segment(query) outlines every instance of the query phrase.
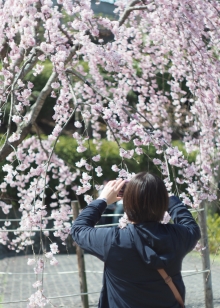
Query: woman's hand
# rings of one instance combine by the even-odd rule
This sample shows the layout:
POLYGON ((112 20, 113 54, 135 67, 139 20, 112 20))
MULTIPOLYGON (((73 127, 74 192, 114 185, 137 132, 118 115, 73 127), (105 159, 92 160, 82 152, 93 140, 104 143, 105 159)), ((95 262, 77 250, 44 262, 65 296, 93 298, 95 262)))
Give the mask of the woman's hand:
POLYGON ((122 197, 119 197, 117 196, 119 192, 123 186, 125 184, 126 180, 118 179, 120 180, 116 180, 110 181, 106 184, 99 197, 99 199, 104 198, 106 198, 107 202, 107 205, 111 204, 122 199, 122 197))

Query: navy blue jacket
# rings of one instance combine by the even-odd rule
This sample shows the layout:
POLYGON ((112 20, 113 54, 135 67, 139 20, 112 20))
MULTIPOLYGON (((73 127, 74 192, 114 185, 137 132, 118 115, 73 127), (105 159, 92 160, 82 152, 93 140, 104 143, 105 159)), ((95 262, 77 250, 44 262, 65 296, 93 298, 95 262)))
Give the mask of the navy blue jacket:
POLYGON ((76 243, 86 251, 105 262, 103 281, 103 287, 101 293, 98 307, 105 308, 180 308, 170 288, 166 284, 158 272, 156 268, 164 268, 166 272, 170 275, 184 300, 185 297, 185 287, 182 279, 181 272, 182 261, 185 255, 193 249, 200 237, 200 231, 190 212, 186 208, 177 197, 172 196, 170 199, 168 212, 171 216, 174 223, 165 225, 157 222, 149 222, 137 224, 128 224, 126 228, 122 229, 117 227, 109 228, 93 228, 99 220, 106 207, 106 202, 100 199, 95 200, 85 208, 74 222, 71 231, 72 236, 76 243))

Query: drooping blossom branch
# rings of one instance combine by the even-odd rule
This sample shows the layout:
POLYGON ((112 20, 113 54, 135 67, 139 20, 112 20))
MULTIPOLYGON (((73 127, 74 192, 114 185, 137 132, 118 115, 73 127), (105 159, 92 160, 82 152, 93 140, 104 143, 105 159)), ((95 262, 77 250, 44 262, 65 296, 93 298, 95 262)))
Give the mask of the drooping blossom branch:
MULTIPOLYGON (((58 6, 49 1, 22 0, 18 1, 6 0, 0 4, 2 23, 0 31, 1 50, 0 93, 2 120, 2 148, 0 152, 0 161, 6 160, 3 170, 5 175, 0 184, 1 194, 7 193, 8 187, 16 187, 21 220, 12 240, 7 232, 10 227, 8 221, 0 229, 0 242, 14 250, 19 251, 32 244, 34 232, 39 229, 46 230, 50 215, 54 220, 54 235, 61 238, 64 244, 70 228, 69 215, 71 211, 70 202, 70 190, 77 195, 83 194, 87 202, 91 201, 90 193, 94 185, 94 175, 101 179, 103 172, 100 162, 100 149, 102 145, 103 127, 106 140, 115 140, 123 164, 108 166, 115 172, 115 176, 126 177, 132 176, 132 171, 125 168, 126 160, 148 155, 146 148, 153 147, 156 153, 152 161, 162 175, 169 191, 177 191, 185 203, 196 207, 204 200, 212 201, 216 199, 216 184, 219 180, 220 134, 219 76, 220 72, 220 34, 219 19, 220 5, 217 0, 187 0, 127 1, 119 0, 115 3, 118 20, 111 20, 107 17, 95 16, 91 8, 90 0, 73 1, 57 0, 58 6), (56 143, 69 122, 74 124, 73 138, 76 142, 76 150, 81 156, 72 170, 54 151, 56 143), (50 96, 54 99, 52 132, 44 139, 37 135, 27 137, 36 122, 42 109, 47 103, 50 96), (49 76, 35 99, 36 80, 47 66, 51 67, 49 76), (195 153, 196 158, 195 162, 189 162, 181 150, 171 144, 175 138, 184 142, 186 156, 195 153), (85 154, 93 142, 97 152, 89 160, 85 154), (56 183, 50 201, 46 202, 52 178, 56 183), (108 41, 101 36, 103 28, 115 37, 108 41), (128 151, 122 146, 126 142, 133 146, 128 151), (89 125, 91 132, 86 133, 89 125), (73 112, 77 105, 77 114, 73 112), (80 184, 76 186, 76 179, 80 184)), ((54 256, 58 251, 53 245, 44 257, 40 256, 29 263, 33 263, 36 272, 43 273, 46 257, 52 265, 58 264, 54 256)), ((40 284, 40 278, 35 287, 40 288, 30 299, 30 307, 46 303, 40 284)), ((4 214, 8 215, 12 207, 9 201, 1 200, 0 206, 4 214)), ((45 236, 49 236, 49 232, 41 231, 45 236)), ((95 187, 100 188, 99 182, 95 187)))

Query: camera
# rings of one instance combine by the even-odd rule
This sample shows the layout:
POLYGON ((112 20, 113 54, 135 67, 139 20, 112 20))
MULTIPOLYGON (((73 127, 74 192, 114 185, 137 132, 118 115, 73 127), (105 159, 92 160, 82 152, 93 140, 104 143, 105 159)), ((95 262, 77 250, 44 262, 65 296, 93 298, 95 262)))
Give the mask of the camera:
POLYGON ((123 197, 124 191, 126 187, 126 185, 127 185, 129 181, 127 180, 119 192, 117 196, 119 197, 123 197))

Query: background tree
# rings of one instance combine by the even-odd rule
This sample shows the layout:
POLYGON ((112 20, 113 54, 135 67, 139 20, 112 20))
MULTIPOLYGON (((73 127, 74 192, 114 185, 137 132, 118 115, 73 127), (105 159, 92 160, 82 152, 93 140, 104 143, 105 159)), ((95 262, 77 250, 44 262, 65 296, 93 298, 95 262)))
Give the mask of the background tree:
MULTIPOLYGON (((65 242, 70 229, 68 214, 70 213, 70 199, 69 188, 78 196, 85 193, 85 199, 88 203, 92 197, 87 193, 101 185, 93 178, 102 176, 99 153, 102 144, 103 128, 107 139, 117 143, 121 162, 108 167, 115 171, 115 176, 127 178, 133 175, 127 167, 127 160, 137 156, 148 155, 147 146, 154 147, 156 152, 153 162, 160 171, 169 190, 179 195, 187 205, 198 207, 203 200, 212 201, 216 199, 220 140, 219 79, 220 66, 219 57, 220 31, 219 23, 220 5, 218 1, 198 0, 175 0, 117 1, 115 11, 118 16, 117 21, 104 17, 94 15, 89 0, 72 1, 68 0, 59 0, 55 3, 50 0, 0 0, 1 24, 0 31, 1 53, 0 90, 2 135, 0 158, 2 162, 6 159, 3 170, 6 174, 0 185, 2 200, 0 205, 6 216, 11 208, 10 202, 4 200, 8 189, 17 187, 21 220, 14 239, 10 240, 7 233, 8 223, 0 229, 0 242, 17 251, 32 243, 31 237, 35 228, 45 229, 48 224, 48 208, 53 208, 51 215, 54 219, 55 234, 65 242), (69 123, 74 123, 75 131, 72 136, 77 141, 77 151, 81 156, 74 171, 60 158, 54 152, 57 142, 69 123), (54 121, 54 127, 48 135, 41 140, 37 124, 43 108, 47 108, 48 122, 54 121), (197 151, 196 162, 189 162, 180 150, 171 143, 176 137, 184 142, 187 155, 197 151), (52 195, 54 201, 49 203, 46 198, 52 179, 58 182, 52 195), (107 43, 100 35, 102 29, 110 31, 113 39, 107 43), (39 83, 45 66, 49 75, 39 92, 39 83), (84 152, 90 152, 91 143, 95 145, 97 153, 89 158, 84 158, 84 152), (129 142, 134 145, 129 149, 123 145, 129 142)), ((51 251, 48 255, 52 264, 57 264, 54 255, 57 251, 56 244, 52 244, 51 251)), ((39 259, 34 267, 37 273, 43 270, 43 259, 39 259)))

